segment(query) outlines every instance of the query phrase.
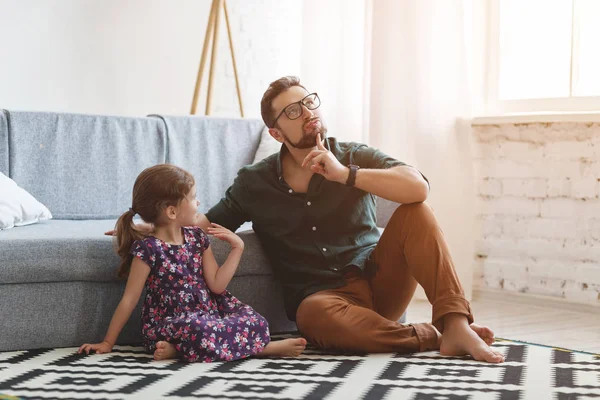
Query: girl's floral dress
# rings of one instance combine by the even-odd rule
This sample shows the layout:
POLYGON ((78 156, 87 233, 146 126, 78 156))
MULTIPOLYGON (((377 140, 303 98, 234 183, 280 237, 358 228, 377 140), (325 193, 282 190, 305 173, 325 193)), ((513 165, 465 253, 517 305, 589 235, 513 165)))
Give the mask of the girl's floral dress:
POLYGON ((183 228, 185 241, 183 245, 170 245, 155 237, 148 237, 133 243, 131 253, 146 263, 151 270, 145 285, 146 294, 142 310, 142 336, 144 345, 149 352, 154 352, 157 342, 163 340, 174 344, 182 359, 189 362, 231 361, 255 355, 263 350, 270 340, 269 330, 267 321, 249 306, 244 304, 227 291, 218 295, 211 292, 203 277, 203 253, 209 246, 208 238, 202 229, 195 228, 183 228))

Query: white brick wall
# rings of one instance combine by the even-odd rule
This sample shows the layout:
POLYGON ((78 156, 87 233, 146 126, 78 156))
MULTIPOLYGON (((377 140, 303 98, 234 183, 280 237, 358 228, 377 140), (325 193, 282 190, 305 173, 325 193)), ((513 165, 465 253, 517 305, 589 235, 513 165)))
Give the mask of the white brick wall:
POLYGON ((555 296, 582 303, 600 305, 600 123, 532 123, 526 124, 474 125, 475 149, 475 173, 478 190, 477 213, 481 229, 481 236, 477 246, 475 280, 477 285, 518 292, 555 296))

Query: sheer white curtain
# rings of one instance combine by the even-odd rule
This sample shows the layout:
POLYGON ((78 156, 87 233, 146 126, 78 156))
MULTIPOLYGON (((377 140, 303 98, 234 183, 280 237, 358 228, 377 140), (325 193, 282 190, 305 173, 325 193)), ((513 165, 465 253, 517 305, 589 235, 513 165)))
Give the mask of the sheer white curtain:
POLYGON ((370 43, 369 38, 370 8, 371 0, 303 0, 302 4, 303 18, 302 53, 302 72, 301 81, 309 91, 316 91, 321 98, 324 116, 328 125, 329 135, 345 141, 367 142, 368 138, 368 96, 370 43))
POLYGON ((470 147, 470 125, 458 122, 469 117, 471 108, 469 87, 472 2, 460 0, 374 0, 372 11, 372 42, 370 96, 370 125, 368 143, 419 168, 431 180, 431 192, 427 203, 433 207, 449 244, 460 277, 468 297, 471 297, 475 242, 477 231, 474 212, 475 194, 470 147))

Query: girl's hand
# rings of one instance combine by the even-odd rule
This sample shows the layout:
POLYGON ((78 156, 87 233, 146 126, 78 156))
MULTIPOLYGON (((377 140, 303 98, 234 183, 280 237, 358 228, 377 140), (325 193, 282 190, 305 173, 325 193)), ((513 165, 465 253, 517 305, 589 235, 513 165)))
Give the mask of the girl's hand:
POLYGON ((97 354, 110 353, 112 350, 112 345, 105 341, 103 341, 103 342, 95 344, 84 344, 79 348, 77 353, 80 354, 84 352, 88 353, 89 355, 90 350, 94 350, 97 354))
POLYGON ((207 230, 208 234, 212 235, 216 237, 221 240, 228 242, 232 248, 237 248, 244 249, 244 243, 240 237, 231 231, 224 227, 215 223, 211 223, 207 230))

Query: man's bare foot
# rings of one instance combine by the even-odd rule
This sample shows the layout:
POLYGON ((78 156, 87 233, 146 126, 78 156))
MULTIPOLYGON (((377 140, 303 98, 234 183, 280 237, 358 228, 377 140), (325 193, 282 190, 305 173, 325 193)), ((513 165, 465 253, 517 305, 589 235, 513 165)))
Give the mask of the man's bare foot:
POLYGON ((440 350, 440 354, 447 356, 457 356, 468 355, 472 356, 475 360, 493 363, 499 363, 504 361, 504 356, 499 352, 491 348, 487 343, 493 340, 493 333, 489 328, 480 326, 475 324, 469 325, 465 316, 455 313, 444 316, 444 332, 441 339, 440 350))
POLYGON ((492 330, 490 328, 473 323, 473 324, 470 325, 471 329, 488 345, 491 346, 495 341, 494 334, 492 330))
POLYGON ((256 356, 261 357, 295 357, 300 355, 305 349, 307 343, 306 339, 302 338, 291 338, 282 340, 269 342, 267 346, 256 356))
POLYGON ((154 353, 154 360, 163 360, 172 359, 176 358, 176 351, 175 346, 168 342, 164 341, 159 341, 156 345, 156 349, 154 353))
MULTIPOLYGON (((494 333, 490 328, 473 323, 470 326, 473 331, 488 345, 491 346, 495 341, 494 333)), ((437 348, 438 350, 441 344, 442 335, 436 328, 435 330, 437 337, 437 348)))

